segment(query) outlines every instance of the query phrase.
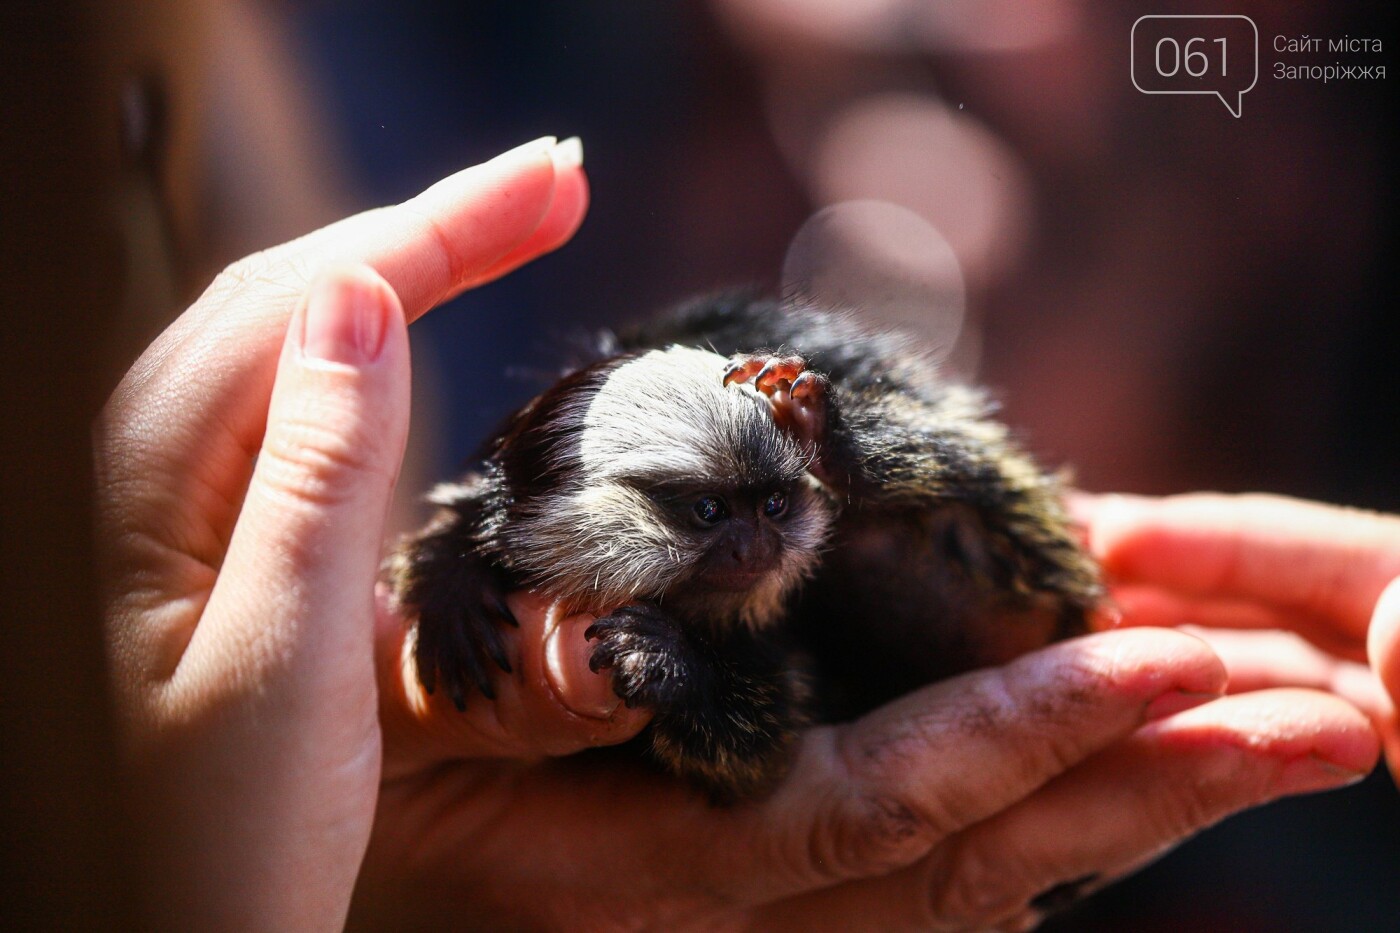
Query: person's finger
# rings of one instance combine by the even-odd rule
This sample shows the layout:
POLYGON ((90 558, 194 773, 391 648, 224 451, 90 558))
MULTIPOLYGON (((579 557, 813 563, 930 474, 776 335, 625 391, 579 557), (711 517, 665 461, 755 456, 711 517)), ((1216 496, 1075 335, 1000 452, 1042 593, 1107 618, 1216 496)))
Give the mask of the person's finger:
POLYGON ((1362 779, 1375 764, 1378 750, 1375 734, 1359 712, 1336 698, 1310 691, 1277 690, 1217 700, 1151 724, 1060 776, 1020 803, 962 832, 917 865, 880 878, 837 886, 765 908, 756 918, 760 929, 864 928, 886 930, 1020 928, 1056 905, 1131 871, 1169 847, 1233 813, 1282 796, 1331 788, 1362 779))
MULTIPOLYGON (((455 175, 400 206, 365 213, 234 266, 142 356, 110 400, 97 430, 99 505, 99 520, 113 639, 129 646, 148 641, 131 659, 150 657, 178 643, 198 618, 220 566, 262 437, 279 344, 291 312, 314 270, 339 262, 363 262, 391 275, 414 295, 415 313, 481 275, 514 251, 517 264, 529 258, 518 250, 559 210, 572 219, 562 229, 575 228, 580 205, 555 198, 556 174, 583 175, 578 165, 556 165, 547 139, 455 175)), ((574 198, 586 197, 586 184, 573 184, 574 198)), ((541 250, 558 243, 536 242, 541 250)), ((117 651, 118 663, 131 652, 117 651)), ((168 670, 174 659, 158 661, 168 670)))
POLYGON ((1257 631, 1274 630, 1294 632, 1336 657, 1359 661, 1364 659, 1364 646, 1357 638, 1343 636, 1330 622, 1297 611, 1280 609, 1267 604, 1239 599, 1186 596, 1154 586, 1118 585, 1111 588, 1111 599, 1117 610, 1114 627, 1171 627, 1198 626, 1205 629, 1224 629, 1257 631))
POLYGON ((556 167, 554 196, 546 216, 533 234, 465 286, 469 288, 501 277, 524 263, 559 248, 570 239, 580 226, 588 209, 589 191, 586 174, 578 170, 584 161, 581 141, 575 137, 561 142, 550 151, 556 167))
POLYGON ((919 860, 945 838, 1013 804, 1070 767, 1139 727, 1145 720, 1219 696, 1226 680, 1223 667, 1202 641, 1167 630, 1128 630, 1085 637, 1046 648, 1001 667, 971 673, 922 689, 848 726, 813 730, 805 738, 788 780, 755 812, 749 825, 754 837, 734 848, 754 853, 761 861, 737 872, 732 858, 723 867, 725 884, 740 886, 734 897, 760 902, 853 879, 885 874, 919 860))
POLYGON ((1400 718, 1395 710, 1400 707, 1400 577, 1396 577, 1384 590, 1374 609, 1367 641, 1369 662, 1387 692, 1392 704, 1383 732, 1386 738, 1386 753, 1391 773, 1400 781, 1400 718))
POLYGON ((1355 662, 1342 660, 1286 631, 1235 631, 1186 627, 1187 631, 1206 641, 1217 651, 1230 673, 1229 693, 1242 693, 1281 687, 1305 687, 1330 692, 1346 700, 1369 717, 1381 738, 1393 774, 1400 775, 1400 721, 1396 709, 1396 697, 1387 691, 1376 669, 1355 662))
POLYGON ((1196 596, 1222 596, 1266 602, 1278 608, 1326 618, 1348 636, 1360 639, 1383 587, 1400 573, 1400 518, 1264 495, 1231 496, 1195 494, 1155 500, 1118 496, 1079 500, 1075 510, 1089 522, 1091 547, 1109 576, 1123 582, 1148 583, 1196 596))
POLYGON ((221 905, 228 929, 247 928, 250 916, 271 905, 288 917, 319 911, 334 921, 340 896, 348 903, 358 858, 367 844, 379 781, 380 742, 373 685, 373 590, 387 511, 406 436, 410 379, 407 335, 400 305, 384 281, 366 267, 330 271, 318 279, 288 328, 264 440, 229 551, 198 622, 177 607, 158 638, 135 640, 114 652, 123 668, 116 680, 128 709, 129 738, 141 751, 135 780, 161 808, 152 849, 160 876, 179 896, 221 905), (215 877, 248 894, 242 899, 215 898, 206 886, 215 877), (327 846, 348 854, 307 884, 306 866, 324 866, 327 846))
POLYGON ((583 636, 594 617, 587 615, 566 616, 558 605, 527 592, 514 593, 507 600, 519 626, 500 629, 511 671, 493 669, 494 701, 474 692, 460 712, 443 693, 428 695, 419 683, 403 621, 394 614, 386 593, 380 592, 378 646, 381 720, 385 735, 386 777, 392 778, 439 761, 476 758, 534 758, 566 755, 588 748, 616 744, 635 736, 651 718, 648 710, 626 707, 614 692, 609 672, 594 673, 587 665, 591 646, 583 636))
POLYGON ((187 557, 206 567, 217 567, 238 510, 250 458, 260 443, 279 345, 290 313, 316 271, 338 264, 362 264, 378 270, 400 297, 409 320, 489 274, 500 274, 557 245, 577 227, 588 198, 581 166, 565 158, 556 163, 552 138, 531 144, 447 178, 408 202, 362 214, 234 264, 149 348, 112 395, 99 427, 99 482, 126 506, 101 514, 104 539, 145 542, 145 546, 116 553, 109 575, 130 578, 148 573, 150 560, 184 561, 187 557))
POLYGON ((543 228, 574 230, 587 201, 587 185, 583 181, 581 144, 573 139, 562 142, 545 136, 442 179, 415 196, 399 204, 366 211, 242 260, 231 267, 227 284, 238 288, 247 275, 281 277, 352 259, 377 269, 399 294, 409 322, 466 288, 492 280, 487 271, 498 268, 498 275, 561 244, 560 238, 535 235, 543 228), (567 175, 572 181, 561 189, 558 182, 567 175), (503 262, 512 255, 518 260, 512 266, 503 262))
POLYGON ((1234 694, 1284 687, 1299 687, 1328 692, 1340 697, 1367 714, 1378 726, 1393 714, 1393 706, 1375 674, 1364 664, 1342 659, 1287 631, 1242 631, 1185 626, 1182 630, 1206 641, 1224 662, 1230 677, 1227 693, 1234 694))
MULTIPOLYGON (((179 660, 172 687, 189 689, 197 679, 218 682, 224 690, 291 679, 299 696, 324 697, 320 677, 343 678, 345 688, 373 675, 373 592, 389 503, 403 454, 409 418, 410 361, 403 311, 391 288, 366 266, 331 271, 317 280, 288 328, 265 434, 237 525, 202 619, 183 652, 179 643, 169 645, 165 657, 179 660)), ((165 636, 176 643, 183 633, 171 629, 165 636)))

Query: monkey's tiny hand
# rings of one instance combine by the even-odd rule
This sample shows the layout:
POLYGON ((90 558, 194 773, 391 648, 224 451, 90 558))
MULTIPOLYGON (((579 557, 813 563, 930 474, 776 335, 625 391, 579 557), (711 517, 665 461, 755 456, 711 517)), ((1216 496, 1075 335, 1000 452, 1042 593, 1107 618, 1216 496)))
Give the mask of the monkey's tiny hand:
POLYGON ((629 707, 640 705, 656 710, 650 729, 653 755, 673 772, 698 784, 714 803, 725 803, 748 798, 771 786, 785 771, 798 720, 793 694, 797 680, 780 653, 744 632, 734 634, 722 649, 688 638, 682 628, 655 606, 641 603, 622 608, 594 623, 584 635, 599 642, 590 659, 590 668, 613 671, 614 690, 629 707))
POLYGON ((824 450, 829 413, 828 409, 830 384, 826 376, 806 368, 806 361, 798 356, 779 356, 768 354, 741 354, 731 358, 724 372, 723 384, 750 384, 768 399, 774 420, 778 427, 797 441, 820 455, 824 450))
POLYGON ((434 541, 422 541, 416 545, 430 554, 419 566, 410 596, 417 613, 415 658, 420 681, 430 694, 440 686, 459 710, 465 710, 467 694, 473 685, 489 700, 496 699, 491 672, 492 664, 509 674, 512 670, 499 627, 517 624, 490 569, 474 561, 431 560, 434 541))
POLYGON ((638 603, 621 608, 593 623, 585 632, 585 637, 598 642, 591 655, 589 666, 595 672, 606 669, 612 671, 614 690, 629 708, 639 706, 657 708, 669 706, 680 698, 690 673, 692 649, 685 640, 677 624, 653 605, 638 603))

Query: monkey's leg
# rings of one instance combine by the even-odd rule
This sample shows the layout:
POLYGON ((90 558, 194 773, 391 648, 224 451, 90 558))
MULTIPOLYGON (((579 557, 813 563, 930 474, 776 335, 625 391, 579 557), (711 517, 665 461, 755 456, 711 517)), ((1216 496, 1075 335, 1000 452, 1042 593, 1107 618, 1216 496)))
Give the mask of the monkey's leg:
POLYGON ((416 667, 420 681, 430 693, 441 687, 459 710, 465 709, 467 694, 474 685, 487 699, 495 699, 490 670, 492 664, 508 673, 512 670, 501 635, 500 625, 518 625, 503 598, 511 587, 479 545, 484 507, 475 485, 441 487, 433 499, 445 506, 427 527, 404 540, 389 559, 388 568, 398 607, 412 621, 416 667))
POLYGON ((691 633, 653 604, 629 604, 592 624, 585 637, 598 640, 589 664, 594 670, 611 669, 615 690, 628 706, 644 706, 656 710, 650 728, 651 751, 668 769, 700 784, 715 802, 730 802, 762 791, 785 772, 792 741, 802 718, 800 680, 784 650, 744 629, 712 638, 691 633))

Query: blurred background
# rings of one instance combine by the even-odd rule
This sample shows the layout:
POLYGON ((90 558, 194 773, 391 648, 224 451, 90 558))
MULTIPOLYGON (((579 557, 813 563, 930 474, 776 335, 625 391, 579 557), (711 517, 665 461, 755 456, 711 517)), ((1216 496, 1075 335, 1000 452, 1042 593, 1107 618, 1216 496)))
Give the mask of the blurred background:
MULTIPOLYGON (((29 396, 53 389, 65 417, 79 425, 144 347, 227 262, 363 208, 406 198, 448 173, 539 135, 582 136, 594 202, 584 227, 567 248, 439 310, 414 327, 415 421, 399 526, 419 519, 415 495, 462 466, 489 429, 575 359, 593 332, 640 318, 696 291, 750 283, 858 308, 876 321, 921 331, 952 376, 986 383, 1029 448, 1094 491, 1264 490, 1400 511, 1395 442, 1400 411, 1389 244, 1395 217, 1393 111, 1385 80, 1275 80, 1273 62, 1385 64, 1386 55, 1297 57, 1273 52, 1274 36, 1376 37, 1392 48, 1381 4, 1115 3, 1075 0, 680 0, 673 2, 152 0, 130 7, 87 2, 55 16, 21 0, 2 25, 8 74, 6 168, 53 180, 62 196, 9 191, 8 239, 94 273, 63 285, 74 294, 9 293, 30 307, 62 307, 67 332, 20 332, 37 347, 29 396), (1237 120, 1213 97, 1140 95, 1129 79, 1129 33, 1139 15, 1244 13, 1259 25, 1259 78, 1237 120), (17 222, 68 210, 52 235, 17 222)), ((1386 775, 1343 792, 1291 801, 1238 817, 1047 925, 1054 930, 1368 931, 1393 928, 1400 911, 1400 800, 1386 775)), ((93 736, 83 760, 51 759, 54 772, 104 774, 102 717, 71 723, 60 709, 52 722, 93 736)), ((68 821, 103 810, 103 782, 88 780, 68 821)), ((42 795, 48 780, 38 773, 16 785, 42 795)), ((86 465, 72 467, 72 489, 84 489, 86 465)), ((100 657, 84 648, 84 670, 100 672, 100 657)), ((54 463, 77 463, 71 449, 54 449, 54 463)), ((101 704, 92 686, 73 703, 101 704)))

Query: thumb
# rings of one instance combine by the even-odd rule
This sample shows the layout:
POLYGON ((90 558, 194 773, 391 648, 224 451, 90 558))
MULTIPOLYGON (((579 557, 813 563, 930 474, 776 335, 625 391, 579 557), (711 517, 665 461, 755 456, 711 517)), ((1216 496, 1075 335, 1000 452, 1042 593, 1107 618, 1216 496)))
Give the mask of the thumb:
POLYGON ((590 748, 619 744, 637 735, 652 717, 649 709, 626 707, 614 691, 609 671, 595 672, 589 666, 592 645, 584 634, 595 618, 589 614, 568 615, 558 603, 522 590, 506 597, 516 625, 502 628, 500 636, 511 670, 493 669, 494 700, 474 694, 460 712, 441 690, 429 696, 418 679, 405 622, 397 615, 388 591, 381 591, 379 601, 379 686, 385 746, 385 777, 392 780, 451 759, 532 759, 567 755, 590 748))
POLYGON ((235 669, 241 677, 263 685, 285 674, 298 696, 314 704, 329 691, 348 691, 373 712, 373 590, 388 508, 404 450, 409 414, 409 354, 403 310, 393 290, 371 268, 362 266, 331 270, 316 280, 288 327, 260 453, 219 577, 187 658, 195 669, 235 669))

